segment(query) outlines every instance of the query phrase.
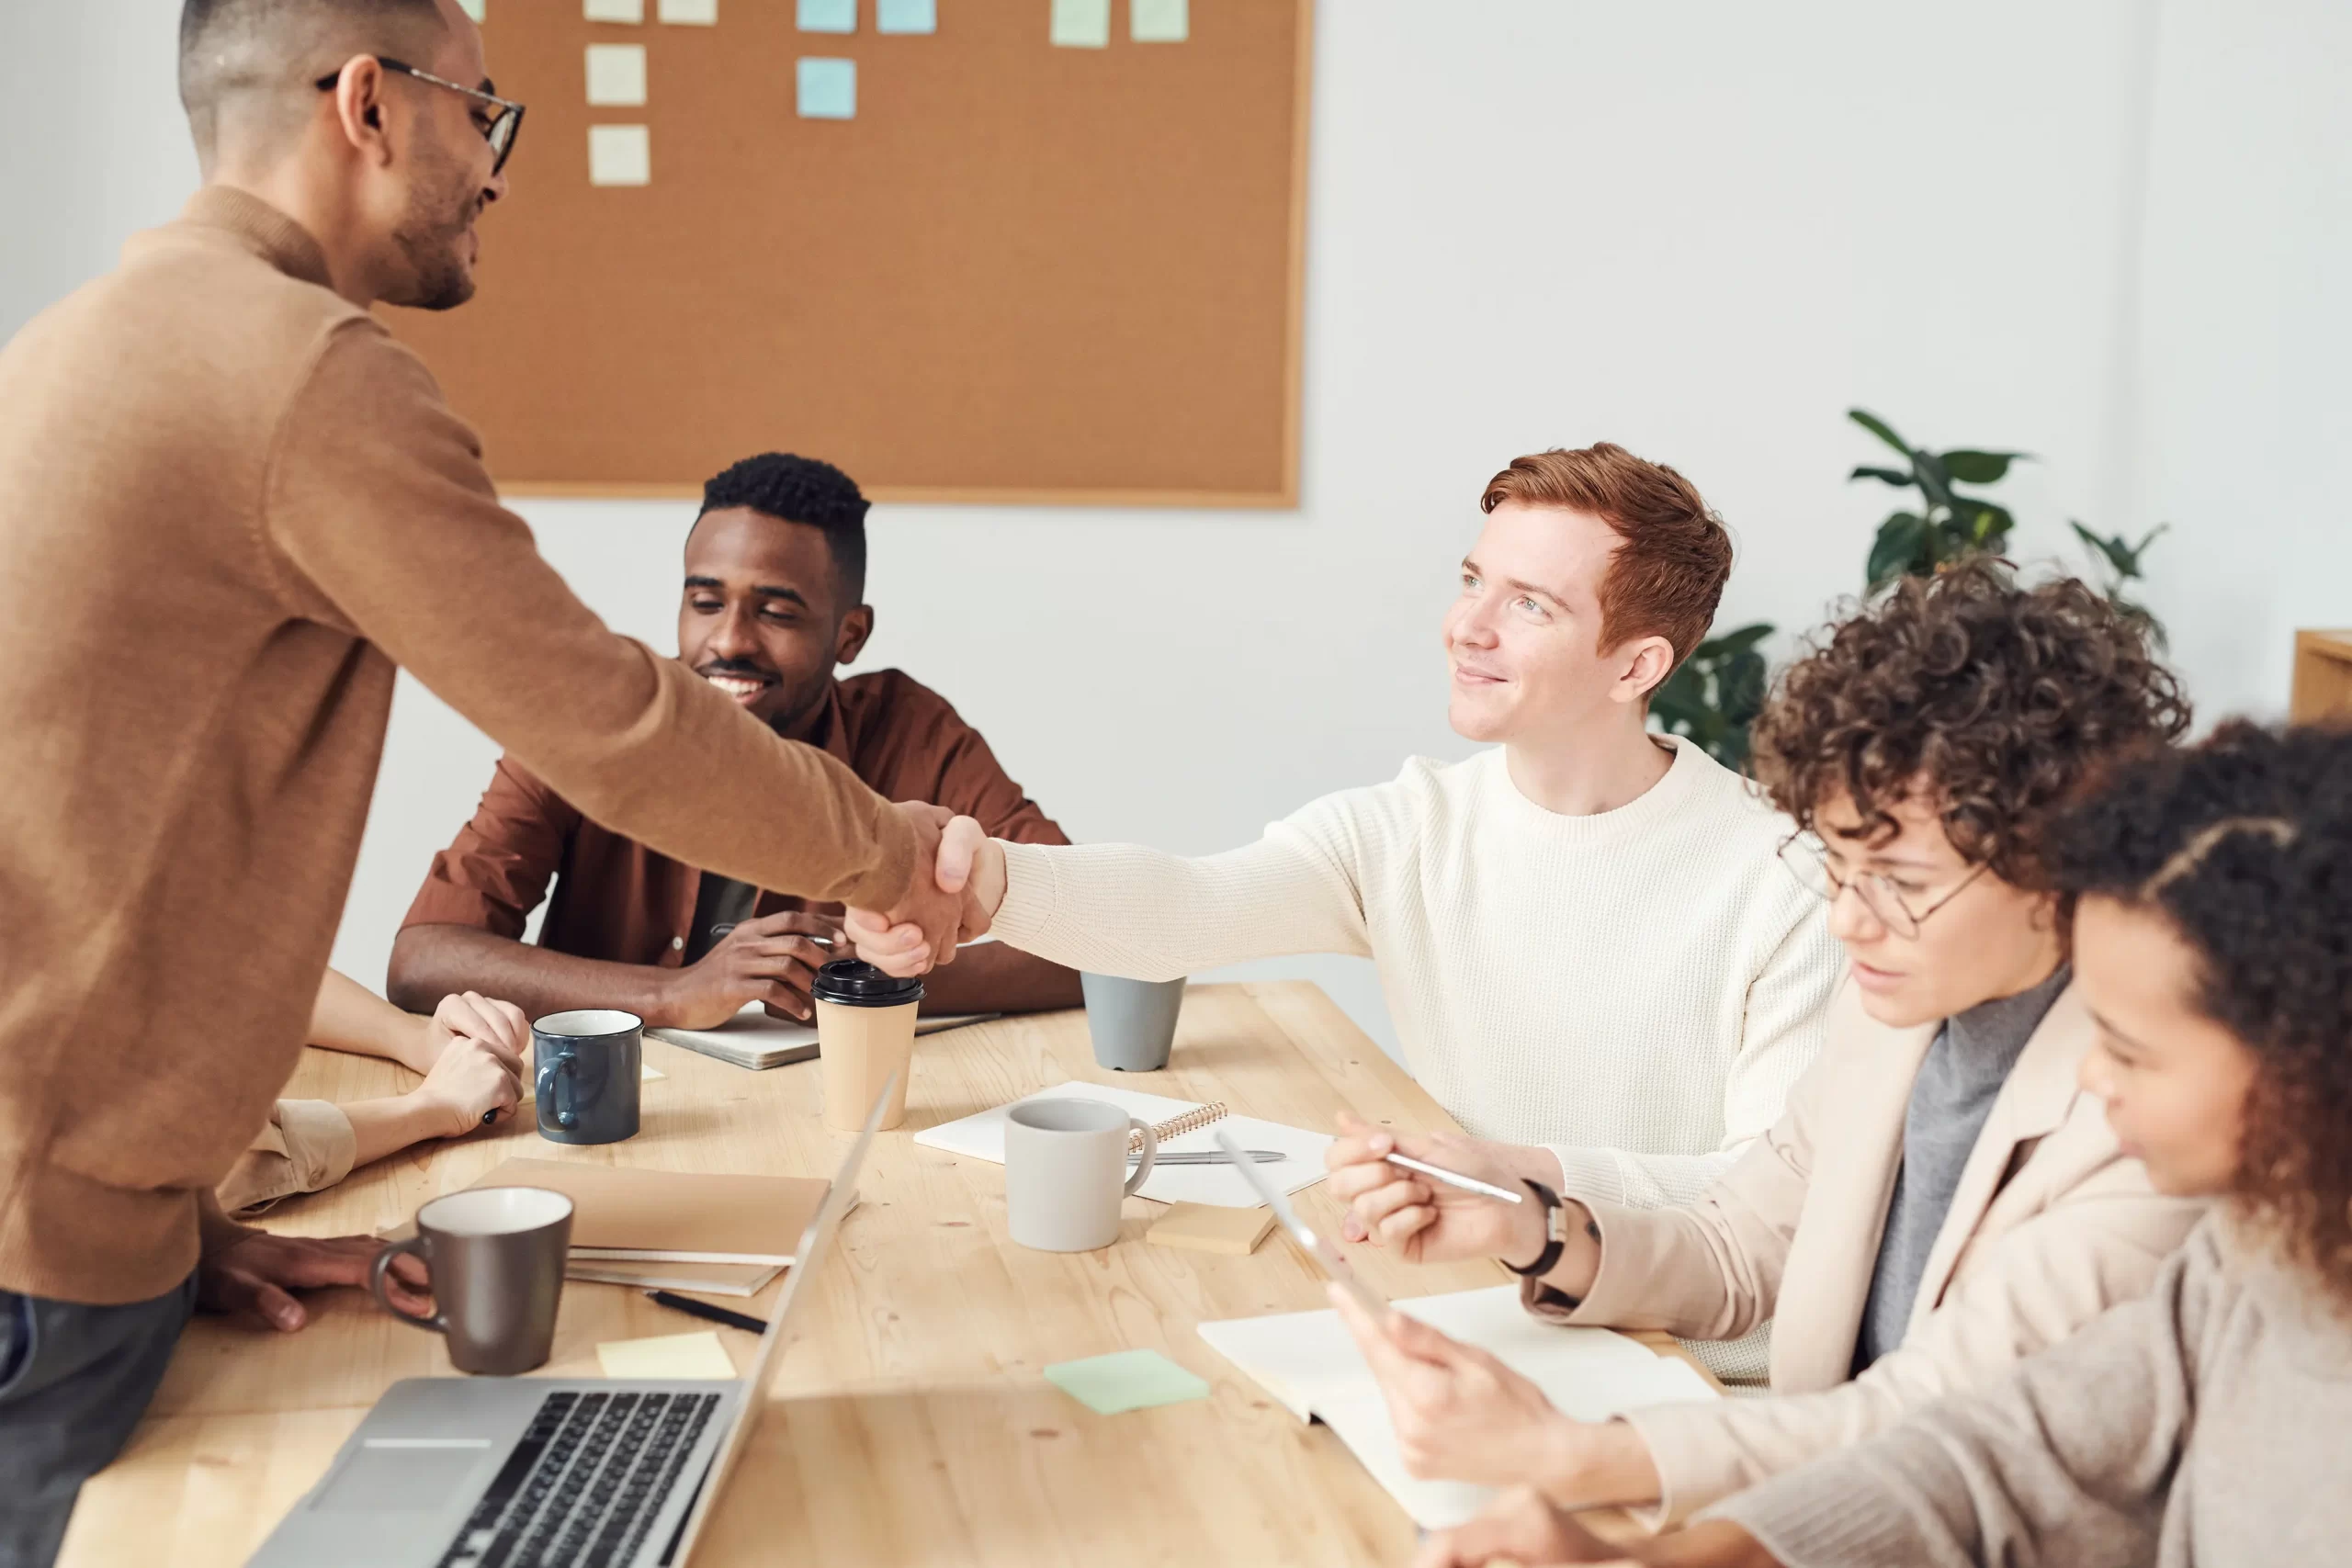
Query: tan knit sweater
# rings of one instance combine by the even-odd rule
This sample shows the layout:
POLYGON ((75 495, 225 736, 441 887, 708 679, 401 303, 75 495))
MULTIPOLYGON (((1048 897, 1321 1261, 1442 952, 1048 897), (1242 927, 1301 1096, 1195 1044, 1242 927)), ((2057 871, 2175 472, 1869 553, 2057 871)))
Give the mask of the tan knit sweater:
POLYGON ((2320 1303, 2312 1279, 2232 1234, 2227 1215, 2212 1216, 2195 1232, 2143 1299, 2119 1306, 1978 1393, 1941 1401, 1876 1438, 1768 1482, 1713 1510, 1743 1525, 1790 1568, 1842 1568, 1891 1563, 2004 1564, 2015 1568, 2173 1568, 2337 1563, 2352 1559, 2352 1322, 2320 1303))
POLYGON ((100 1304, 153 1298, 182 1280, 198 1257, 197 1205, 261 1129, 300 1046, 339 916, 373 787, 398 663, 594 818, 678 859, 775 889, 876 907, 903 895, 913 856, 910 829, 839 762, 778 738, 678 664, 607 630, 537 554, 526 525, 498 505, 475 443, 416 357, 328 287, 324 254, 295 222, 248 195, 212 186, 173 225, 132 239, 119 268, 43 313, 0 352, 0 1288, 100 1304))

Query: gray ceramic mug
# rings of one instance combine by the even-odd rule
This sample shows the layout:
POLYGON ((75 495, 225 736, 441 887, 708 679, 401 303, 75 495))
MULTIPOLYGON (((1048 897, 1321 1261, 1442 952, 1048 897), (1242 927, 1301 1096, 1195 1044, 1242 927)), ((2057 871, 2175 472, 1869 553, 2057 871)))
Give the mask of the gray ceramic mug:
POLYGON ((1108 1247, 1119 1239, 1122 1201, 1138 1190, 1153 1170, 1158 1141, 1148 1124, 1103 1101, 1075 1098, 1052 1098, 1017 1104, 1010 1111, 1005 1130, 1005 1163, 1009 1232, 1015 1243, 1036 1249, 1061 1252, 1088 1251, 1108 1247), (1140 1160, 1131 1176, 1125 1168, 1130 1136, 1141 1133, 1140 1160))
POLYGON ((540 1135, 551 1141, 574 1145, 600 1145, 626 1140, 639 1130, 643 1023, 637 1015, 617 1010, 582 1010, 549 1014, 533 1023, 537 1120, 540 1135))
POLYGON ((549 1359, 565 1270, 574 1208, 571 1198, 542 1188, 474 1188, 428 1201, 417 1213, 415 1235, 386 1247, 372 1262, 368 1284, 380 1304, 402 1321, 443 1334, 452 1363, 463 1371, 511 1376, 537 1369, 549 1359), (417 1255, 428 1265, 436 1313, 420 1317, 393 1305, 386 1292, 386 1272, 402 1253, 417 1255))
POLYGON ((1156 1071, 1167 1066, 1186 984, 1184 977, 1157 983, 1088 973, 1081 975, 1082 990, 1095 1059, 1104 1068, 1129 1071, 1156 1071))

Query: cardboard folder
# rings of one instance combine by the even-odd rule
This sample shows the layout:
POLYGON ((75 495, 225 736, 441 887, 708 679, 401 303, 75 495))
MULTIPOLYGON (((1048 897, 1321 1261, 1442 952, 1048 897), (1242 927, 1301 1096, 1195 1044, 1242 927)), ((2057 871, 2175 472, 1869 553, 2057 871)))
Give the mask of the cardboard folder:
POLYGON ((514 1157, 472 1184, 477 1187, 526 1186, 559 1191, 576 1205, 570 1247, 574 1262, 600 1259, 789 1266, 800 1237, 831 1186, 825 1179, 739 1175, 692 1174, 514 1157))

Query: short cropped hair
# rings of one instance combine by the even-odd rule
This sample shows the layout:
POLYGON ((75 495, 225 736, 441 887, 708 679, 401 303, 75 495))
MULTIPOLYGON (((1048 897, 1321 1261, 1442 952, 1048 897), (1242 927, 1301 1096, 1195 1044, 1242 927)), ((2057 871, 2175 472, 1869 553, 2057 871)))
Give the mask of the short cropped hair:
POLYGON ((739 461, 707 481, 698 517, 714 510, 745 508, 774 518, 815 527, 826 536, 843 612, 863 601, 866 563, 865 519, 870 506, 856 483, 842 470, 825 461, 771 451, 739 461))
POLYGON ((2042 843, 2052 818, 2118 759, 2180 736, 2190 714, 2175 676, 2151 654, 2145 625, 2075 578, 2023 587, 2007 564, 1982 556, 1949 568, 1931 579, 1905 578, 1885 597, 1836 624, 1780 676, 1751 731, 1753 771, 1771 800, 1803 829, 1816 830, 1819 810, 1841 795, 1850 799, 1866 840, 1895 830, 1891 808, 1918 793, 1938 810, 1943 830, 1960 854, 2020 888, 2047 889, 2042 843))
POLYGON ((1659 636, 1670 642, 1677 665, 1706 637, 1733 564, 1734 548, 1724 525, 1692 485, 1673 468, 1637 457, 1621 446, 1604 442, 1584 449, 1552 449, 1518 457, 1490 479, 1481 498, 1481 510, 1488 513, 1504 502, 1582 512, 1599 516, 1624 541, 1613 554, 1599 592, 1601 619, 1598 644, 1604 652, 1638 637, 1659 636))
POLYGON ((2267 729, 2242 720, 2226 723, 2197 747, 2131 761, 2056 827, 2051 852, 2056 886, 2073 895, 2098 895, 2162 915, 2198 957, 2191 986, 2198 1008, 2252 1052, 2256 1061, 2233 1195, 2283 1244, 2289 1258, 2317 1273, 2340 1313, 2352 1314, 2352 731, 2314 728, 2267 729))
POLYGON ((317 95, 304 73, 337 67, 352 54, 378 50, 427 58, 415 45, 428 33, 438 34, 446 23, 435 0, 184 0, 179 34, 178 86, 200 153, 209 160, 222 106, 240 95, 281 98, 288 104, 305 102, 317 95))

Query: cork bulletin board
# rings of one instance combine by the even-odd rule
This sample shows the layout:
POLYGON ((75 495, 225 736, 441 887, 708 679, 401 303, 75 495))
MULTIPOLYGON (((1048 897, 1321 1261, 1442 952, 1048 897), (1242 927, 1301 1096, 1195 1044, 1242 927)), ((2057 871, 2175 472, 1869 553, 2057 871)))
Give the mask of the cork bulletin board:
POLYGON ((787 449, 837 462, 878 500, 1290 507, 1297 497, 1305 187, 1312 0, 476 0, 498 91, 529 105, 505 199, 483 218, 477 299, 452 313, 391 312, 387 324, 420 352, 484 440, 492 474, 510 495, 689 495, 726 463, 763 449, 787 449))

